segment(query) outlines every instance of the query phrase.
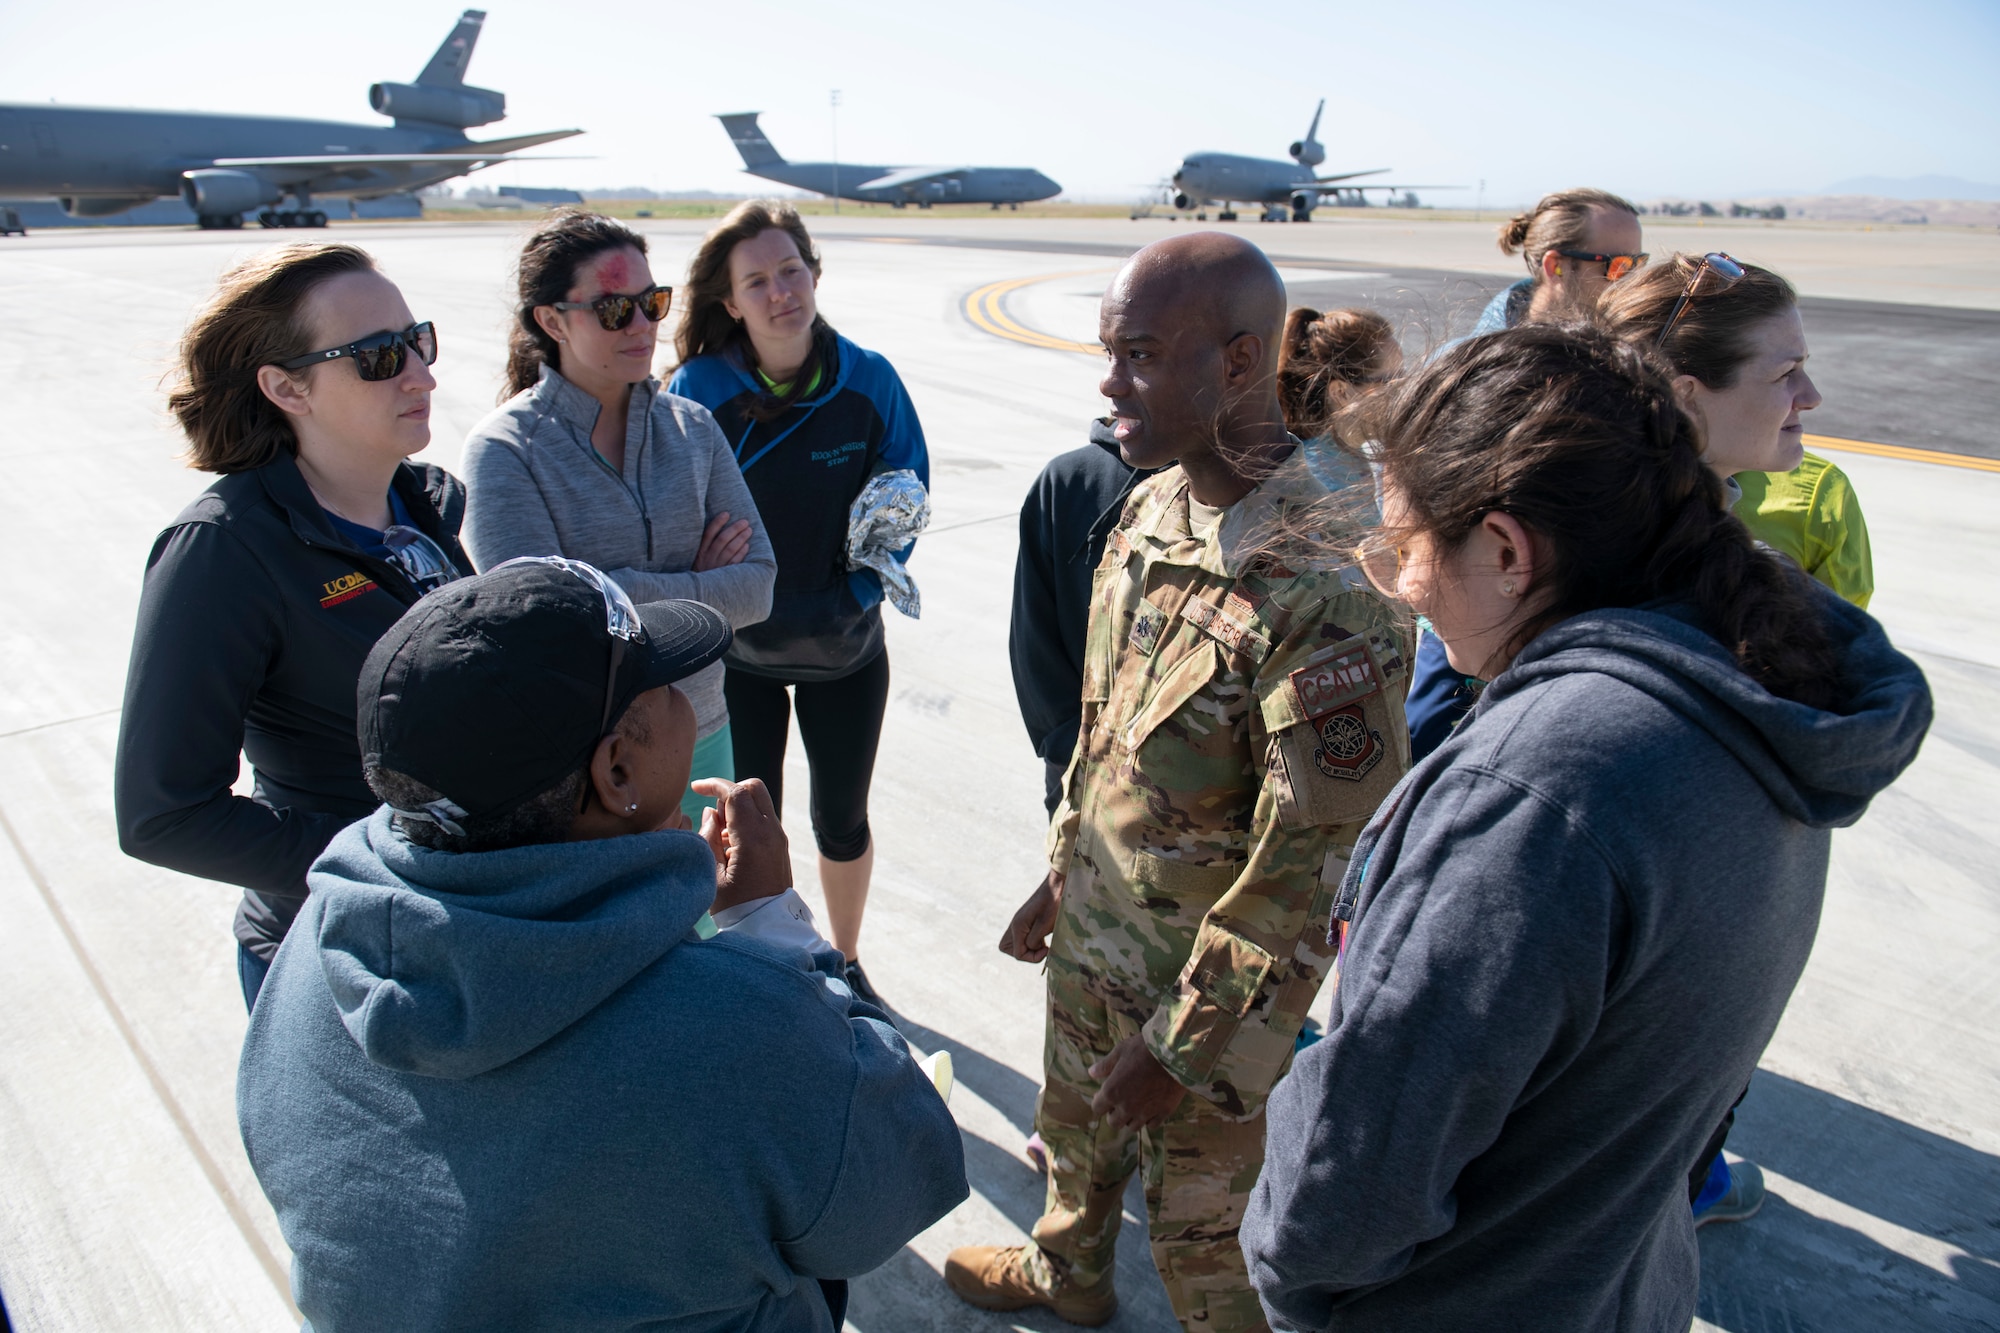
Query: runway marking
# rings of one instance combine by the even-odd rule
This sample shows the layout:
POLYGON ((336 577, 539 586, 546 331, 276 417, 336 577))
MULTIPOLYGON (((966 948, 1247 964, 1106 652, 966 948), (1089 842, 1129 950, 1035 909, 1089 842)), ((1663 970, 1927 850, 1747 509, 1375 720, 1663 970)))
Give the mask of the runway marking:
POLYGON ((0 835, 11 848, 118 1033, 232 1222, 290 1312, 299 1313, 292 1301, 289 1273, 262 1237, 159 1068, 145 1048, 63 907, 4 810, 0 810, 0 835))
POLYGON ((1116 271, 1109 267, 997 281, 975 290, 964 299, 963 308, 966 318, 978 328, 1003 339, 1039 348, 1098 357, 1103 355, 1103 348, 1098 343, 1086 343, 1060 338, 1025 327, 1008 315, 1004 307, 1004 297, 1011 292, 1035 284, 1067 278, 1095 275, 1116 271))
POLYGON ((1856 453, 1974 470, 2000 473, 2000 460, 1892 445, 1813 435, 1804 435, 1804 444, 1811 449, 1856 453))
MULTIPOLYGON (((1064 339, 1025 327, 1006 313, 1003 298, 1016 290, 1043 282, 1099 274, 1113 270, 1099 269, 1058 273, 998 281, 976 289, 964 298, 963 311, 970 323, 994 336, 1032 347, 1098 357, 1104 354, 1101 345, 1064 339)), ((1863 454, 1970 470, 2000 473, 2000 460, 1894 445, 1806 434, 1804 441, 1808 448, 1863 454)))

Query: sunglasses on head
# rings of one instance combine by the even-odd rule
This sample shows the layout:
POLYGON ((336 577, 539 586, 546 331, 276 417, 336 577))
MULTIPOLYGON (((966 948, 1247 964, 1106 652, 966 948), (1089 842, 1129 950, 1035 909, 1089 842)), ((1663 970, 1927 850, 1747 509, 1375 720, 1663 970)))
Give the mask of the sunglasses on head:
POLYGON ((1655 349, 1663 347, 1668 337, 1695 298, 1714 295, 1731 287, 1746 274, 1744 268, 1725 253, 1712 252, 1705 255, 1691 276, 1655 342, 1655 349))
POLYGON ((588 302, 555 302, 552 307, 562 312, 588 310, 594 312, 602 328, 608 331, 621 331, 631 324, 636 313, 643 312, 649 321, 656 324, 661 322, 670 310, 673 287, 655 285, 633 295, 607 294, 588 302))
POLYGON ((425 365, 434 364, 438 350, 434 323, 425 320, 401 331, 384 331, 343 346, 311 353, 276 363, 283 369, 295 370, 340 358, 351 359, 362 381, 394 380, 404 371, 409 351, 414 350, 425 365))
POLYGON ((1617 281, 1645 264, 1649 257, 1647 253, 1625 254, 1597 253, 1558 248, 1555 253, 1564 257, 1580 261, 1606 264, 1606 281, 1617 281))

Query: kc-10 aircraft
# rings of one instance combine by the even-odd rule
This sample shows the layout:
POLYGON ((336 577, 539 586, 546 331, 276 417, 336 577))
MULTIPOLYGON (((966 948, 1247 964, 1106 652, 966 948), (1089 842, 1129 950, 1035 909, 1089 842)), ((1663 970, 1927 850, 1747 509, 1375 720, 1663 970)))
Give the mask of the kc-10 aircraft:
POLYGON ((995 208, 1044 199, 1059 193, 1061 186, 1033 168, 956 166, 934 167, 897 167, 825 162, 788 162, 777 151, 758 125, 759 112, 718 115, 742 157, 746 173, 832 197, 904 207, 911 202, 928 209, 934 203, 986 203, 995 208))
MULTIPOLYGON (((1325 195, 1333 195, 1337 202, 1366 203, 1366 190, 1411 191, 1420 188, 1459 188, 1446 186, 1350 185, 1356 178, 1384 174, 1388 167, 1319 177, 1313 172, 1325 159, 1325 148, 1315 137, 1325 104, 1322 98, 1304 137, 1289 146, 1290 161, 1208 152, 1187 156, 1171 177, 1175 192, 1171 203, 1179 210, 1199 209, 1210 203, 1222 203, 1219 220, 1236 220, 1232 205, 1238 201, 1264 205, 1264 220, 1286 220, 1306 223, 1325 195)), ((1415 205, 1414 193, 1406 201, 1415 205)))
POLYGON ((206 229, 242 227, 244 213, 258 208, 264 226, 326 226, 326 213, 311 207, 314 195, 368 199, 415 190, 506 160, 517 151, 583 133, 569 129, 484 141, 471 141, 464 130, 505 116, 505 94, 465 84, 464 76, 486 12, 468 9, 413 84, 378 82, 369 88, 370 106, 393 120, 393 127, 245 115, 0 103, 0 197, 55 197, 72 217, 111 216, 163 196, 181 195, 206 229), (272 211, 289 194, 296 208, 272 211))

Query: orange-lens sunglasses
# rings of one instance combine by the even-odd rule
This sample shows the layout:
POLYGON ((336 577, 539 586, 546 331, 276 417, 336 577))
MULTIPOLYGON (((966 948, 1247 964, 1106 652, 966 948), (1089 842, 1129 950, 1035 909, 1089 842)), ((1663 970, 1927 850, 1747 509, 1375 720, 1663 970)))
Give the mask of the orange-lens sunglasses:
POLYGON ((1627 254, 1610 254, 1586 252, 1559 248, 1555 252, 1564 257, 1580 261, 1606 264, 1606 281, 1617 281, 1645 264, 1649 257, 1647 253, 1627 254))

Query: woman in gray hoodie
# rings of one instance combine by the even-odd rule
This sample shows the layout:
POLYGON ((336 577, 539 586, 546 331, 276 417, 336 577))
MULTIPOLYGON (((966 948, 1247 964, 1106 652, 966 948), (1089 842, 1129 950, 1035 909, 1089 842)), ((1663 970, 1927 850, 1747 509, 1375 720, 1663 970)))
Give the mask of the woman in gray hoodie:
MULTIPOLYGON (((574 210, 558 214, 527 240, 521 258, 504 402, 469 435, 463 465, 469 492, 464 544, 481 571, 517 556, 561 554, 606 571, 635 602, 686 598, 710 605, 739 630, 769 615, 777 561, 728 443, 706 407, 664 391, 651 373, 660 325, 671 305, 672 289, 655 285, 642 236, 610 218, 574 210)), ((698 717, 695 777, 735 777, 721 662, 683 685, 698 717)), ((690 789, 683 810, 693 821, 708 802, 690 789)))
POLYGON ((1914 758, 1932 716, 1927 684, 1873 620, 1751 540, 1702 457, 1701 436, 1648 352, 1598 333, 1536 325, 1461 344, 1409 380, 1374 424, 1381 443, 1385 532, 1364 563, 1372 579, 1430 619, 1456 670, 1491 681, 1467 721, 1391 793, 1355 848, 1327 926, 1342 955, 1328 1036, 1303 1054, 1269 1100, 1267 1162, 1241 1230, 1253 1280, 1276 1328, 1317 1330, 1554 1328, 1680 1333, 1696 1310, 1698 1264, 1686 1173, 1768 1043, 1810 953, 1825 886, 1832 828, 1849 825, 1914 758))

